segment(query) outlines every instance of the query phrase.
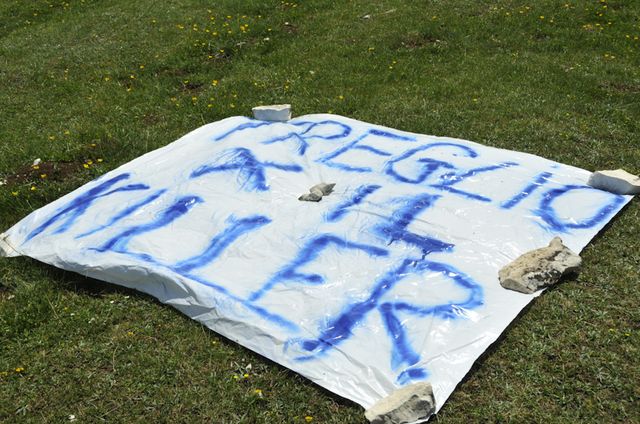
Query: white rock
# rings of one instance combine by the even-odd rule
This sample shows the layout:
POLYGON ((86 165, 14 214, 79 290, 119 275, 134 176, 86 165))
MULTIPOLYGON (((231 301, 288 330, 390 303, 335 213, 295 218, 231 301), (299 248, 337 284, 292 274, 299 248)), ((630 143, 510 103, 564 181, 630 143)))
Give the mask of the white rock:
POLYGON ((33 161, 32 166, 36 166, 38 165, 43 161, 39 158, 38 158, 33 161))
POLYGON ((593 172, 588 181, 588 185, 600 189, 612 192, 618 194, 640 194, 640 177, 632 174, 622 169, 616 170, 606 170, 593 172))
POLYGON ((291 104, 284 104, 280 105, 257 106, 252 109, 254 116, 254 118, 258 120, 283 122, 287 121, 291 119, 291 104))
POLYGON ((532 293, 542 288, 556 283, 562 276, 578 270, 582 261, 580 256, 576 254, 564 245, 559 237, 555 237, 547 247, 533 250, 522 255, 504 267, 499 272, 500 284, 505 288, 528 294, 532 293))
POLYGON ((385 398, 380 400, 370 408, 365 411, 365 417, 373 424, 397 424, 425 422, 435 411, 436 407, 431 384, 423 382, 410 385, 397 390, 385 398))
POLYGON ((324 195, 328 195, 332 193, 334 186, 335 188, 335 183, 320 183, 311 187, 310 192, 319 191, 324 195))

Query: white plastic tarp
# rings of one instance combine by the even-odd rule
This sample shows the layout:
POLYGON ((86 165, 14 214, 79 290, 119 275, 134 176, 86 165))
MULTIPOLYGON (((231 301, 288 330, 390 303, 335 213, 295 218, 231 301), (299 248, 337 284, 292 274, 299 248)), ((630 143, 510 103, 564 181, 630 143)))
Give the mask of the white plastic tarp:
POLYGON ((419 381, 431 382, 439 409, 479 356, 534 297, 501 288, 497 270, 526 251, 544 246, 556 235, 578 253, 631 198, 587 187, 589 172, 528 154, 492 148, 463 140, 408 133, 333 115, 310 115, 279 123, 233 117, 201 127, 173 143, 134 160, 29 215, 1 236, 6 256, 25 255, 60 268, 149 293, 219 333, 303 375, 326 388, 367 408, 398 388, 419 381), (320 182, 336 183, 334 192, 317 203, 298 201, 298 197, 320 182))

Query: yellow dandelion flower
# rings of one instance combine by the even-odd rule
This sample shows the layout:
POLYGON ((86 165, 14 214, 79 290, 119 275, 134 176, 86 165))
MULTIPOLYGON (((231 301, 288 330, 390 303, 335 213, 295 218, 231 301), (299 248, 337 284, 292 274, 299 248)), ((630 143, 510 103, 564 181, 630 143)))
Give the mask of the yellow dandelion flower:
POLYGON ((35 191, 38 189, 34 186, 31 186, 30 189, 31 191, 35 191))
POLYGON ((46 179, 47 178, 47 174, 40 174, 40 178, 42 179, 46 179))
POLYGON ((19 194, 19 192, 17 191, 13 191, 11 194, 14 196, 18 196, 19 194))
POLYGON ((102 158, 98 158, 96 161, 99 163, 102 163, 103 161, 103 159, 102 158))
POLYGON ((89 165, 85 163, 84 162, 83 167, 86 169, 90 168, 89 167, 89 165))
POLYGON ((308 415, 304 417, 305 422, 310 423, 315 419, 311 416, 308 415))
POLYGON ((17 367, 16 369, 15 367, 15 372, 18 373, 22 373, 24 370, 24 368, 22 367, 17 367))

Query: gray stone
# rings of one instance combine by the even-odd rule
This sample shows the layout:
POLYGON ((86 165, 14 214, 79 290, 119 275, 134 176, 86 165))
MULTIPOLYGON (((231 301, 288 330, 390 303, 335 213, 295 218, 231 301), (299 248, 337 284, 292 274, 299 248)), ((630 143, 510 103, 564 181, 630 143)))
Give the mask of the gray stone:
POLYGON ((430 416, 434 414, 436 409, 435 399, 433 393, 431 383, 421 382, 404 387, 397 390, 385 398, 380 400, 370 408, 365 411, 365 417, 373 424, 398 424, 424 422, 428 420, 430 416))
POLYGON ((618 194, 640 194, 640 177, 632 174, 622 169, 616 170, 606 170, 593 172, 588 181, 589 186, 618 194))
POLYGON ((312 193, 307 193, 302 195, 297 199, 301 201, 319 202, 322 198, 322 194, 315 193, 311 192, 312 193))
POLYGON ((259 106, 252 108, 253 113, 255 119, 266 121, 286 122, 291 119, 291 104, 280 104, 282 105, 277 105, 259 106))
POLYGON ((322 194, 323 195, 328 195, 332 193, 335 186, 335 183, 320 183, 318 184, 313 186, 310 190, 312 192, 319 190, 322 194))
POLYGON ((328 195, 332 192, 335 185, 335 183, 320 183, 315 185, 310 188, 310 193, 301 195, 297 200, 306 201, 319 202, 323 196, 328 195))
POLYGON ((559 237, 555 237, 548 246, 530 251, 522 255, 504 267, 499 272, 500 284, 505 288, 528 294, 556 283, 563 275, 578 271, 582 261, 580 256, 576 254, 564 245, 559 237))

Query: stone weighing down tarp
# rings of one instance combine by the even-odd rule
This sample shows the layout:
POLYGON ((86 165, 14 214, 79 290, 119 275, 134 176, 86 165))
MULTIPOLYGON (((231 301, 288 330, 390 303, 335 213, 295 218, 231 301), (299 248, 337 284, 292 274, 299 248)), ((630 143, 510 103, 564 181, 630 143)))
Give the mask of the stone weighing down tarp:
POLYGON ((439 409, 477 358, 536 295, 525 295, 501 288, 497 270, 526 251, 544 246, 556 235, 578 253, 631 198, 585 186, 590 172, 527 154, 492 148, 462 140, 412 134, 332 115, 308 115, 281 124, 234 117, 203 126, 175 142, 132 161, 29 215, 1 237, 6 256, 26 255, 55 266, 149 293, 221 334, 305 376, 320 385, 367 408, 399 388, 415 382, 431 382, 439 409), (335 191, 317 203, 296 200, 319 182, 336 183, 335 191))

